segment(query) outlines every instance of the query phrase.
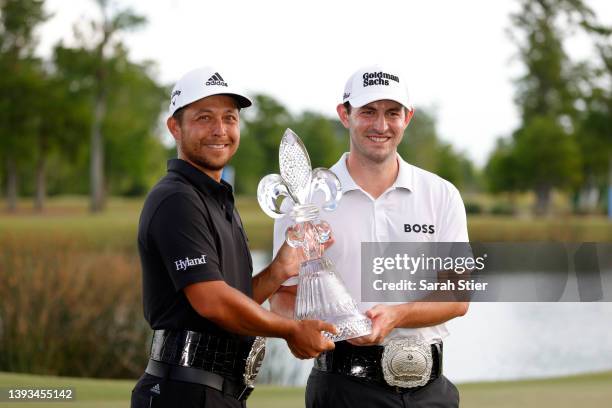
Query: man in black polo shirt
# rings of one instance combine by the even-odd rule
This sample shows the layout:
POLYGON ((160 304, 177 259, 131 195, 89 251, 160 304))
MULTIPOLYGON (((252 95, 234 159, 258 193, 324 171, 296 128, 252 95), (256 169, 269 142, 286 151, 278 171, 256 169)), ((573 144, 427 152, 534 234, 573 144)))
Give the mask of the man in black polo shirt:
POLYGON ((251 106, 251 101, 232 88, 219 72, 211 68, 202 68, 187 73, 173 88, 167 125, 177 144, 178 158, 168 162, 168 173, 149 193, 140 218, 138 242, 143 272, 144 315, 154 331, 150 359, 144 375, 139 380, 132 394, 132 407, 163 407, 244 406, 260 363, 262 340, 253 336, 284 337, 294 355, 300 358, 311 358, 334 347, 332 342, 324 338, 322 331, 336 332, 333 326, 320 320, 294 321, 267 311, 260 306, 286 279, 298 273, 298 251, 285 245, 270 265, 252 278, 252 262, 240 217, 235 209, 231 186, 221 179, 222 169, 237 150, 239 142, 239 109, 251 106))

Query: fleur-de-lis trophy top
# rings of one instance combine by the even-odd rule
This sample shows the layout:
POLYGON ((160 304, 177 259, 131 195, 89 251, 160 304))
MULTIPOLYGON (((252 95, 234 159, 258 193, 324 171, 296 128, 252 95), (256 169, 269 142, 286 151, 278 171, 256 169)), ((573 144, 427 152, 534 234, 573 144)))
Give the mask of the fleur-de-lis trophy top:
POLYGON ((288 229, 286 235, 288 244, 294 247, 302 247, 307 260, 322 257, 322 249, 321 245, 329 240, 331 231, 328 224, 324 221, 317 222, 320 212, 319 207, 313 203, 314 196, 318 191, 324 194, 323 209, 329 211, 335 210, 342 195, 341 186, 337 176, 329 170, 324 168, 312 169, 309 156, 301 140, 291 129, 287 129, 282 137, 279 150, 279 157, 280 175, 276 174, 267 175, 260 181, 257 194, 259 203, 265 213, 275 219, 289 216, 296 224, 288 229), (285 203, 283 199, 288 199, 294 204, 291 208, 285 203))
POLYGON ((295 308, 295 318, 300 320, 307 319, 321 319, 336 325, 339 333, 329 336, 334 342, 366 335, 371 332, 371 321, 358 311, 356 304, 335 272, 333 263, 323 255, 323 244, 331 238, 331 229, 327 222, 319 220, 320 208, 314 202, 314 198, 317 193, 324 193, 324 199, 321 208, 328 211, 336 210, 342 194, 340 181, 334 173, 324 168, 312 169, 308 153, 300 138, 292 130, 287 129, 282 137, 279 150, 280 175, 276 174, 267 175, 259 182, 257 194, 259 203, 263 211, 271 217, 276 219, 289 216, 294 224, 286 230, 286 242, 294 248, 302 248, 306 260, 300 266, 299 280, 295 308), (285 200, 290 200, 294 206, 286 205, 285 200))

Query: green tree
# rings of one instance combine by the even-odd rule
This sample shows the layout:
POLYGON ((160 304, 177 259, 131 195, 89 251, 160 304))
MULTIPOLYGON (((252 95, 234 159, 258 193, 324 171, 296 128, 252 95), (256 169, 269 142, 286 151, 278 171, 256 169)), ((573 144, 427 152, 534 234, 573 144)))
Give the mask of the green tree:
POLYGON ((475 184, 475 173, 472 163, 465 155, 456 151, 451 144, 445 143, 440 140, 436 127, 436 119, 434 114, 426 108, 417 108, 413 117, 405 132, 404 138, 398 147, 398 152, 405 160, 414 165, 435 173, 459 187, 469 184, 475 184))
POLYGON ((427 108, 417 108, 413 117, 405 132, 403 139, 398 148, 398 152, 405 160, 414 165, 430 171, 435 171, 438 163, 437 152, 439 142, 434 115, 427 108))
POLYGON ((514 156, 521 159, 518 163, 518 172, 521 178, 520 186, 534 190, 536 197, 536 214, 543 214, 547 212, 550 201, 550 193, 553 188, 566 189, 575 186, 581 181, 580 164, 580 153, 573 134, 570 134, 561 127, 555 118, 540 116, 532 119, 515 137, 514 156))
POLYGON ((33 148, 35 157, 34 182, 34 206, 39 212, 44 209, 47 192, 48 162, 51 155, 62 155, 62 150, 66 143, 69 136, 79 128, 78 124, 73 120, 74 116, 65 86, 54 74, 43 72, 38 78, 36 93, 38 96, 31 105, 35 127, 33 148))
POLYGON ((33 56, 36 39, 34 35, 34 29, 47 18, 43 10, 43 0, 0 0, 0 90, 3 96, 0 102, 0 158, 5 163, 7 200, 9 210, 13 211, 17 208, 18 184, 18 169, 31 158, 30 150, 28 144, 34 136, 36 120, 32 120, 32 105, 37 97, 37 84, 40 73, 40 63, 33 56))
POLYGON ((111 194, 128 195, 144 195, 166 170, 165 150, 158 136, 158 126, 160 114, 165 107, 167 96, 170 91, 156 83, 151 74, 154 65, 149 62, 139 64, 130 62, 125 51, 117 51, 116 63, 109 74, 109 82, 108 107, 105 119, 102 125, 102 133, 106 136, 104 148, 107 153, 105 166, 108 178, 108 188, 111 194))
POLYGON ((254 193, 260 180, 265 174, 278 173, 278 151, 280 140, 286 129, 292 125, 292 117, 286 108, 273 98, 267 95, 259 94, 253 97, 253 107, 246 110, 242 116, 242 124, 240 148, 230 163, 236 168, 235 177, 236 189, 238 193, 254 193))
POLYGON ((487 188, 491 193, 510 192, 521 190, 521 179, 519 172, 520 161, 514 151, 514 146, 509 139, 499 138, 497 141, 496 146, 489 158, 485 168, 485 173, 487 176, 487 188))
POLYGON ((105 189, 104 174, 104 146, 103 123, 107 115, 110 82, 110 78, 117 60, 117 52, 121 49, 120 42, 117 38, 122 32, 137 28, 145 23, 145 17, 136 14, 129 9, 113 10, 108 0, 96 0, 100 11, 100 19, 91 22, 93 42, 89 42, 86 35, 81 35, 84 47, 91 52, 94 63, 92 69, 88 74, 93 83, 93 102, 90 138, 90 151, 91 155, 90 168, 91 210, 95 212, 101 211, 104 206, 105 189))
MULTIPOLYGON (((577 123, 578 142, 583 158, 584 187, 575 193, 575 204, 579 206, 588 200, 580 200, 582 194, 597 191, 600 197, 606 197, 605 191, 608 187, 610 168, 612 164, 612 89, 610 85, 612 81, 612 27, 603 26, 596 22, 593 14, 584 12, 581 24, 593 38, 599 59, 590 59, 579 64, 576 70, 576 86, 580 93, 579 104, 584 108, 579 111, 577 123)), ((580 210, 594 210, 587 207, 580 210)))
POLYGON ((519 57, 525 68, 525 73, 516 82, 517 88, 515 100, 521 112, 523 123, 528 123, 533 117, 544 116, 551 116, 555 118, 573 114, 574 110, 573 104, 575 96, 571 91, 570 80, 571 66, 570 61, 563 47, 563 42, 565 35, 564 27, 560 27, 559 18, 564 14, 571 17, 571 11, 564 7, 570 0, 520 0, 521 10, 510 17, 514 27, 512 38, 519 50, 519 57))
MULTIPOLYGON (((138 63, 130 61, 127 52, 122 46, 118 45, 114 52, 113 58, 107 61, 108 73, 106 89, 107 95, 107 106, 104 120, 101 125, 101 134, 105 135, 103 149, 106 153, 104 167, 107 176, 104 189, 112 194, 127 195, 144 194, 164 171, 166 153, 158 135, 159 116, 167 97, 168 90, 153 79, 154 64, 150 62, 138 63)), ((91 109, 96 89, 90 75, 96 64, 96 58, 87 48, 69 48, 60 44, 56 48, 54 62, 59 79, 64 83, 74 108, 71 112, 73 122, 78 123, 78 131, 70 132, 66 140, 66 148, 71 156, 73 163, 72 168, 61 167, 63 184, 75 192, 86 192, 88 185, 80 175, 87 172, 91 155, 91 145, 84 136, 91 130, 93 118, 91 109)))
POLYGON ((317 113, 308 111, 301 113, 298 117, 293 117, 286 108, 273 98, 267 95, 259 94, 254 97, 254 107, 244 112, 240 146, 231 163, 236 168, 236 177, 235 182, 237 192, 243 194, 254 194, 260 179, 264 176, 271 173, 278 173, 278 152, 280 141, 286 129, 290 128, 298 134, 307 148, 313 168, 320 167, 329 167, 335 163, 348 145, 348 138, 345 140, 344 130, 339 121, 334 120, 317 113))
POLYGON ((292 128, 300 137, 308 150, 313 168, 320 167, 328 168, 335 164, 343 152, 348 149, 348 140, 344 141, 345 136, 337 132, 337 126, 334 120, 317 113, 306 111, 301 114, 296 120, 292 128))
POLYGON ((522 123, 509 142, 500 144, 491 157, 487 166, 489 182, 493 189, 532 189, 536 194, 536 212, 547 213, 551 194, 553 188, 566 189, 575 187, 581 178, 581 154, 578 141, 582 138, 578 124, 579 109, 577 103, 581 91, 575 81, 576 69, 564 50, 563 43, 567 36, 575 31, 585 20, 585 16, 592 16, 592 11, 580 0, 520 0, 520 11, 511 16, 513 27, 511 35, 519 50, 519 58, 525 68, 525 73, 516 82, 516 102, 520 110, 522 123), (502 170, 513 174, 505 176, 501 175, 502 170))

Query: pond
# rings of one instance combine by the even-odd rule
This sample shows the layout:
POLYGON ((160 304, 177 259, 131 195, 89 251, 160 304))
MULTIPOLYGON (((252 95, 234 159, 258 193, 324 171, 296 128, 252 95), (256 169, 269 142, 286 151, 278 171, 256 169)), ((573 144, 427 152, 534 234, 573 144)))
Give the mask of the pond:
MULTIPOLYGON (((472 303, 467 314, 446 324, 451 334, 444 342, 444 374, 455 382, 487 381, 549 377, 605 370, 612 370, 612 303, 596 302, 592 303, 472 303)), ((273 383, 287 385, 305 385, 313 361, 299 361, 292 356, 283 340, 268 339, 268 349, 259 380, 263 383, 273 383)), ((255 271, 259 271, 269 260, 269 254, 262 251, 253 251, 255 271)))

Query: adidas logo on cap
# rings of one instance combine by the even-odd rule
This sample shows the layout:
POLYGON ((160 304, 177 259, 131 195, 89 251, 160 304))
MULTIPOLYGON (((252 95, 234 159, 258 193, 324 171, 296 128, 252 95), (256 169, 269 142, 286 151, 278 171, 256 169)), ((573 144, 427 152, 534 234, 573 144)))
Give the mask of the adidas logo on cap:
POLYGON ((242 93, 244 92, 233 87, 236 85, 233 82, 229 83, 221 76, 217 70, 210 67, 201 67, 188 72, 181 77, 176 83, 170 96, 170 100, 168 113, 170 117, 178 110, 200 99, 215 95, 228 95, 234 98, 237 103, 239 108, 244 108, 252 105, 251 100, 242 93))
POLYGON ((228 87, 228 85, 217 71, 207 80, 206 85, 208 86, 212 86, 212 85, 228 87))

